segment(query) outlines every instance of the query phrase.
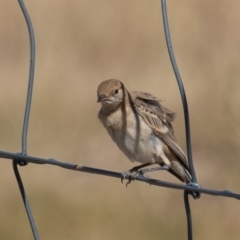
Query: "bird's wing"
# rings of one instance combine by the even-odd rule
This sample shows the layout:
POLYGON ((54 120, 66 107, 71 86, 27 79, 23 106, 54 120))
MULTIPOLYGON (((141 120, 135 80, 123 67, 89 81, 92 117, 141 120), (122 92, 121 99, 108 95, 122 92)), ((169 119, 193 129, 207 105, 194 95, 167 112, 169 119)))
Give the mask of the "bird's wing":
POLYGON ((173 128, 171 123, 174 119, 175 113, 161 105, 161 100, 155 97, 148 93, 140 92, 132 92, 131 95, 133 104, 137 112, 143 119, 151 128, 156 135, 176 154, 184 166, 189 170, 188 162, 186 157, 184 153, 180 147, 174 135, 173 128))

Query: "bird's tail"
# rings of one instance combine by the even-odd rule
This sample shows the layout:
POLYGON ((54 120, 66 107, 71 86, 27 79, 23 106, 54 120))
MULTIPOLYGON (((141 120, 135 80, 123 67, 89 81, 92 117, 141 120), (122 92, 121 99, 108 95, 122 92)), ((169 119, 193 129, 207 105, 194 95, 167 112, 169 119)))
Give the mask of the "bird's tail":
POLYGON ((180 162, 176 160, 172 160, 171 162, 171 166, 169 170, 167 170, 181 181, 187 183, 187 184, 191 182, 192 181, 192 177, 190 173, 180 162))
MULTIPOLYGON (((197 184, 192 183, 192 177, 188 169, 184 168, 179 162, 171 162, 171 167, 168 171, 180 180, 180 181, 184 182, 189 185, 195 187, 201 187, 197 184), (191 183, 193 184, 188 184, 191 183)), ((200 193, 196 191, 197 192, 192 192, 192 194, 195 199, 200 198, 200 193)))

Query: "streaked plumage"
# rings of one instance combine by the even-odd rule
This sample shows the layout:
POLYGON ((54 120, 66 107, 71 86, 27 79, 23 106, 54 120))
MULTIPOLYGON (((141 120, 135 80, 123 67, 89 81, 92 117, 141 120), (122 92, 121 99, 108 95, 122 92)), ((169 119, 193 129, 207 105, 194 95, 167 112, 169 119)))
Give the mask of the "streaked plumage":
MULTIPOLYGON (((153 164, 158 164, 166 169, 175 176, 182 181, 188 183, 192 180, 189 171, 188 162, 184 153, 180 147, 174 135, 172 123, 175 117, 175 114, 161 104, 161 100, 148 93, 142 92, 133 92, 129 93, 121 81, 114 79, 110 79, 101 83, 98 88, 98 102, 101 102, 102 106, 99 112, 98 117, 108 132, 112 139, 130 160, 139 162, 145 166, 153 164)), ((138 166, 130 170, 137 170, 142 168, 138 166)))

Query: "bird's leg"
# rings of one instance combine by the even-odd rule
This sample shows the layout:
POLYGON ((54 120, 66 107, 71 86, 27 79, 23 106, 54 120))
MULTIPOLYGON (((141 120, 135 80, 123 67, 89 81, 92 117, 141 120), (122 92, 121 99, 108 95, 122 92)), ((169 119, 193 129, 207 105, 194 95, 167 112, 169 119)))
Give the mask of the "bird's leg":
POLYGON ((135 172, 142 168, 152 165, 152 163, 147 163, 140 165, 136 166, 129 170, 131 172, 135 172))
POLYGON ((136 166, 131 169, 127 171, 122 173, 121 183, 122 181, 122 184, 124 179, 128 179, 128 183, 127 181, 126 186, 131 183, 134 179, 137 179, 135 178, 141 174, 142 176, 143 174, 138 171, 140 169, 147 166, 152 165, 152 163, 146 163, 138 166, 136 166))
POLYGON ((160 167, 152 168, 143 169, 139 171, 141 175, 142 175, 147 172, 150 172, 162 170, 169 170, 170 166, 171 168, 171 163, 164 153, 165 152, 161 152, 160 157, 162 160, 162 162, 158 164, 161 165, 160 167))
POLYGON ((144 173, 149 172, 161 170, 169 170, 170 169, 170 165, 163 165, 165 166, 154 167, 156 168, 151 168, 143 169, 139 171, 141 175, 146 174, 144 173))
POLYGON ((161 170, 169 170, 171 165, 171 163, 167 157, 165 156, 164 152, 161 152, 160 156, 162 160, 162 163, 159 165, 161 165, 160 167, 152 168, 144 169, 140 170, 140 174, 142 175, 147 172, 149 172, 161 170))

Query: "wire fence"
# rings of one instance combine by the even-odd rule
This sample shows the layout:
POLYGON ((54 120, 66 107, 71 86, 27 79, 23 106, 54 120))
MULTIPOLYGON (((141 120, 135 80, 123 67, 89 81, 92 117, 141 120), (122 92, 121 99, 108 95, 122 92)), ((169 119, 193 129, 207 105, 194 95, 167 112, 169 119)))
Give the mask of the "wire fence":
MULTIPOLYGON (((30 41, 30 66, 29 75, 27 96, 25 110, 22 133, 22 153, 13 153, 2 151, 0 151, 0 158, 4 158, 12 161, 13 168, 20 191, 27 214, 34 238, 36 240, 40 239, 38 233, 31 210, 18 169, 18 165, 25 166, 29 163, 40 164, 47 164, 56 166, 71 170, 84 172, 118 178, 123 178, 121 173, 74 164, 59 161, 55 159, 45 159, 27 155, 27 136, 29 119, 31 107, 32 94, 34 79, 35 55, 35 47, 34 32, 31 21, 23 0, 18 0, 21 9, 26 21, 28 29, 30 41)), ((179 184, 143 177, 145 176, 139 176, 134 180, 144 182, 152 185, 176 189, 184 191, 184 199, 187 221, 188 240, 193 240, 192 231, 192 224, 191 211, 189 201, 189 195, 193 195, 195 199, 202 193, 215 196, 221 196, 240 200, 240 194, 234 193, 228 190, 219 191, 203 188, 198 185, 193 163, 191 141, 190 124, 187 100, 184 88, 174 55, 173 51, 168 23, 166 0, 161 0, 162 13, 163 19, 164 29, 168 51, 172 65, 174 71, 181 95, 184 113, 186 136, 187 152, 190 170, 192 177, 192 182, 188 185, 179 184)))

